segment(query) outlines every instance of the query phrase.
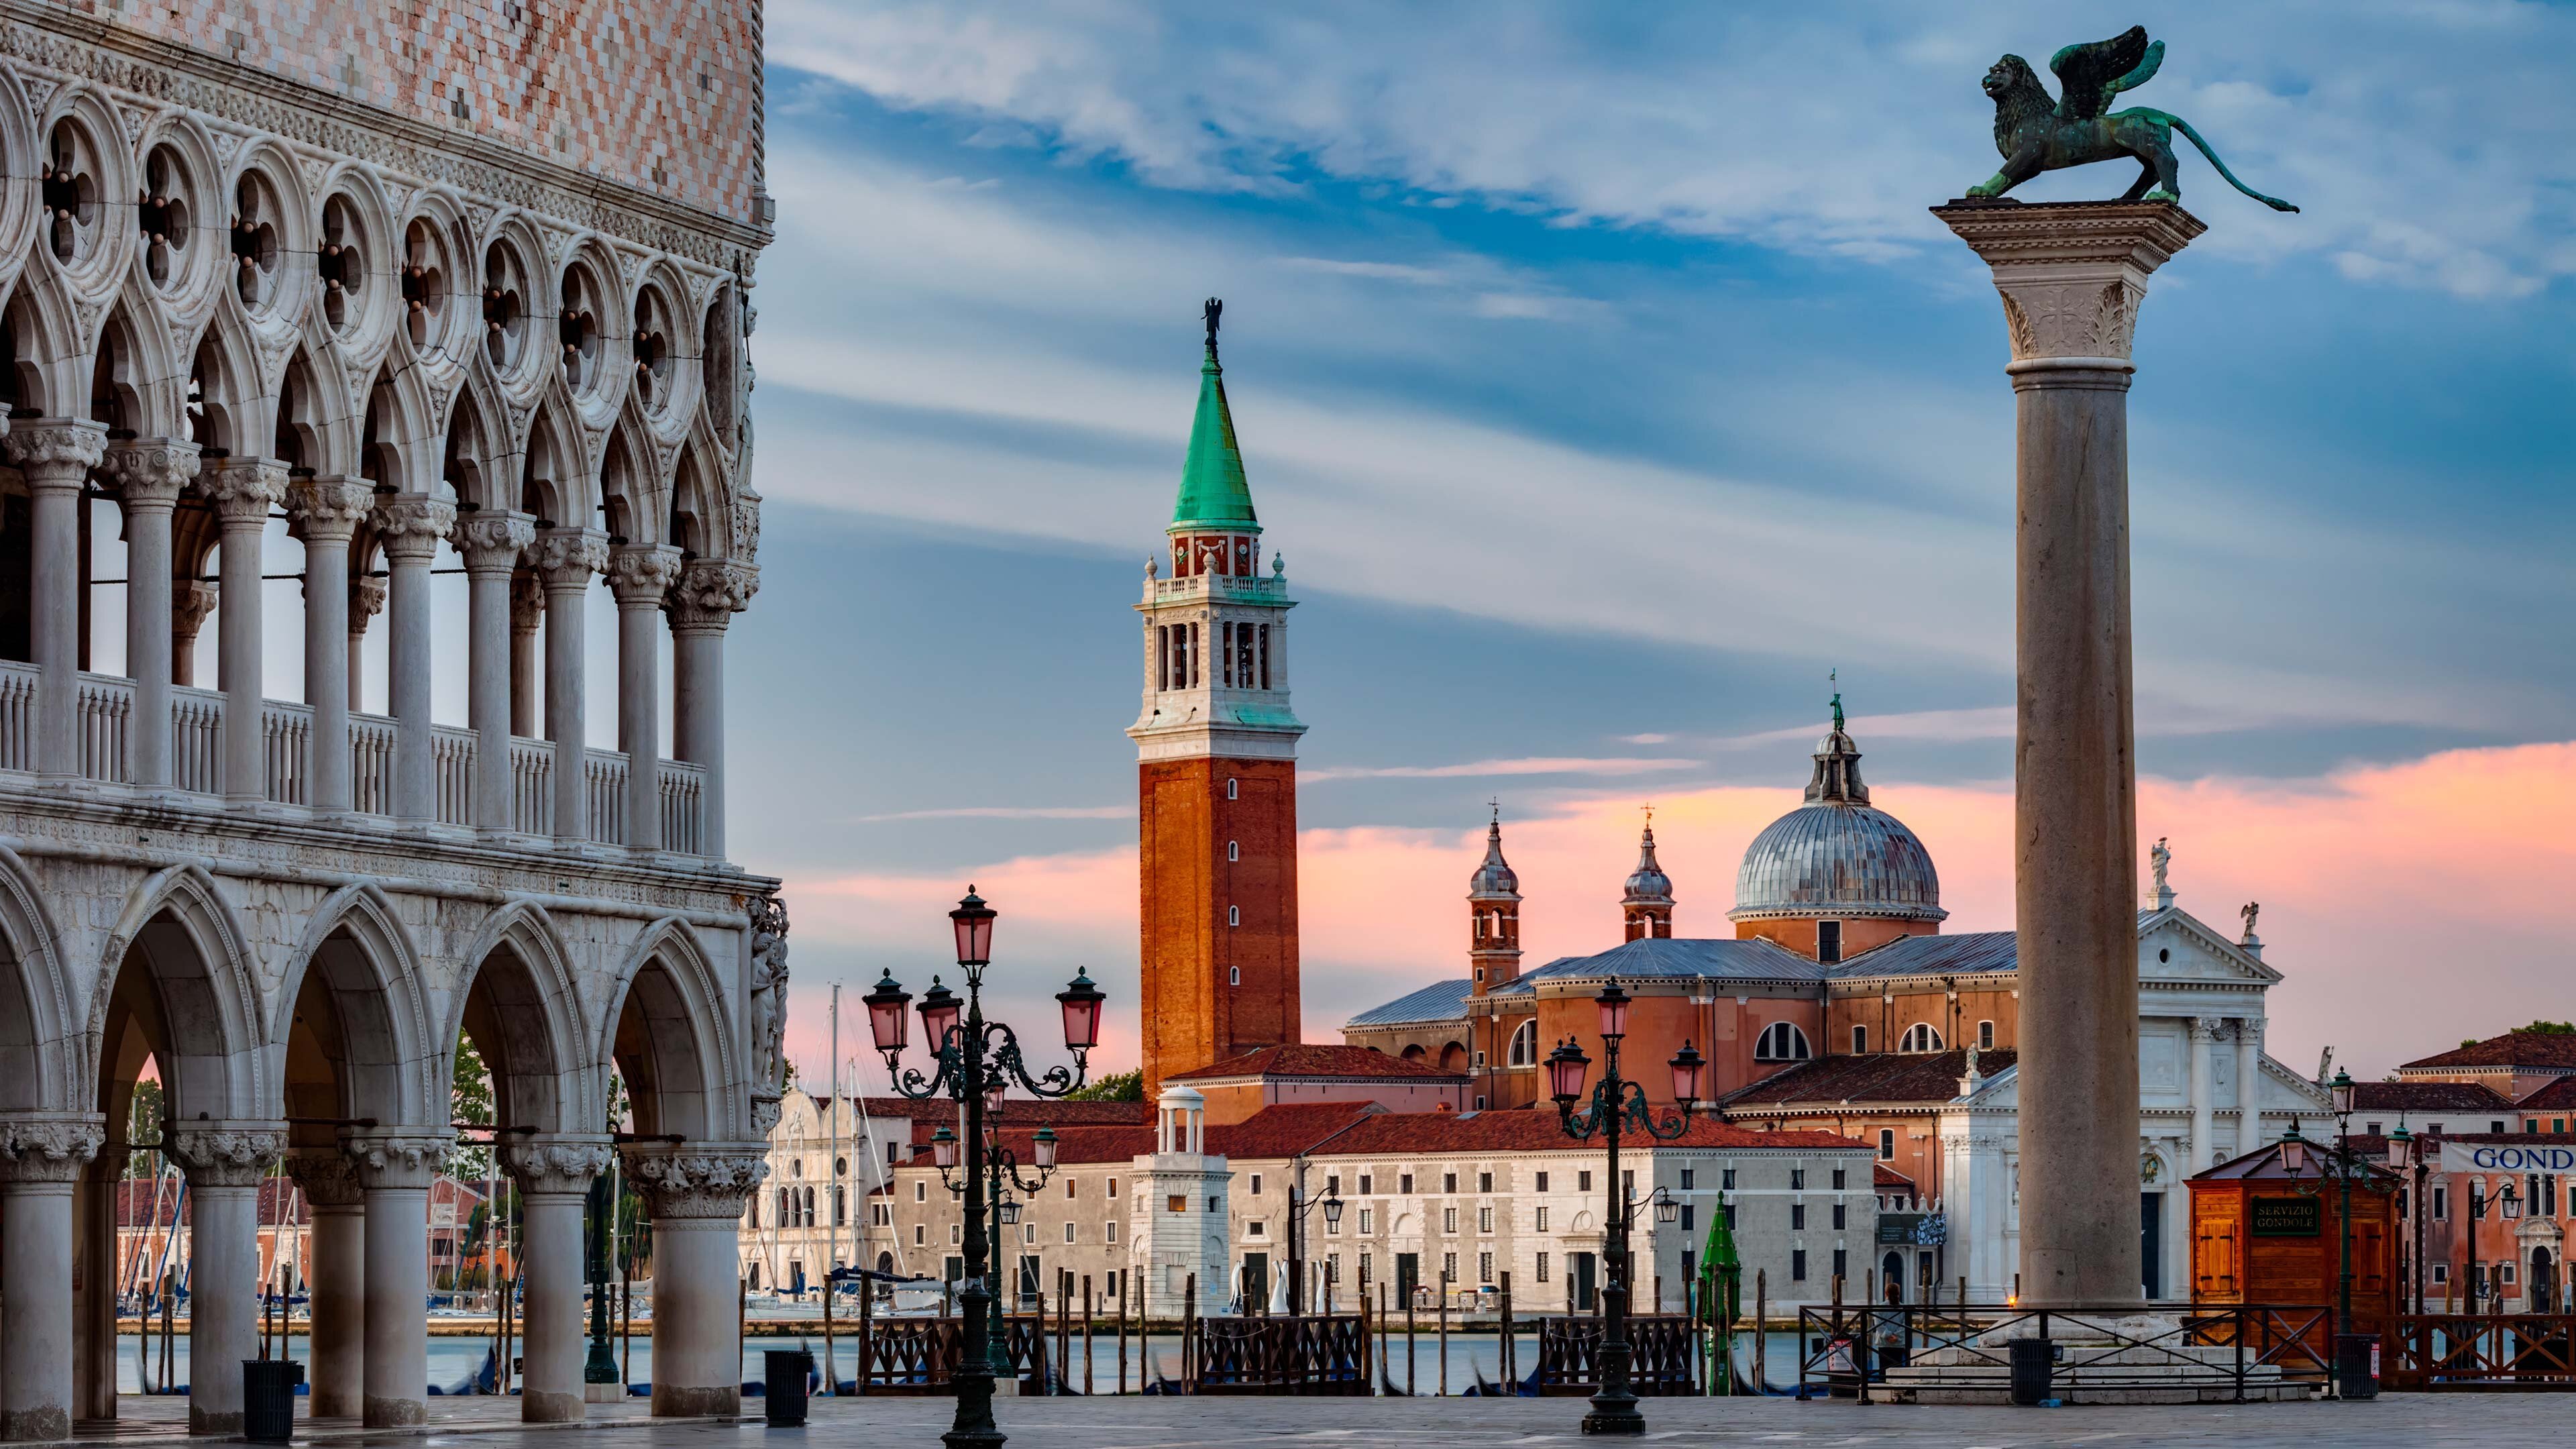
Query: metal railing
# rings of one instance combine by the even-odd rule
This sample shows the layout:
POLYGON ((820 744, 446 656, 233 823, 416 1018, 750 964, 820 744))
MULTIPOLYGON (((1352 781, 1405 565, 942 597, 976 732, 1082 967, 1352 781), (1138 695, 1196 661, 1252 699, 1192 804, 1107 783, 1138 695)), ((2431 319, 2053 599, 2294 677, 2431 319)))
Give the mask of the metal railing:
POLYGON ((2407 1390, 2526 1388, 2576 1390, 2576 1314, 2398 1314, 2382 1347, 2382 1377, 2387 1388, 2407 1390))
POLYGON ((1998 1306, 1928 1304, 1878 1307, 1803 1307, 1799 1314, 1799 1389, 1851 1394, 1889 1383, 1886 1374, 1938 1349, 1955 1352, 1949 1367, 2010 1376, 2010 1338, 2034 1337, 2059 1343, 2051 1382, 2069 1394, 2132 1387, 2140 1373, 2153 1373, 2156 1387, 2226 1390, 2233 1401, 2244 1401, 2249 1383, 2285 1380, 2323 1385, 2329 1374, 2331 1308, 2320 1305, 2141 1305, 2125 1313, 2090 1313, 1998 1306), (2169 1329, 2141 1330, 2144 1322, 2171 1322, 2169 1329))

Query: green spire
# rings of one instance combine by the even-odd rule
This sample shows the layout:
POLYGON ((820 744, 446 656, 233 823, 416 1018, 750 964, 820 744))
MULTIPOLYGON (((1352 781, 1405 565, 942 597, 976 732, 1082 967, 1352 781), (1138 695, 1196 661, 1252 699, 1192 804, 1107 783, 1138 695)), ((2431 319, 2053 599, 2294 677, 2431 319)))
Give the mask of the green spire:
POLYGON ((1210 298, 1205 313, 1207 332, 1201 384, 1189 446, 1172 526, 1258 527, 1225 392, 1216 347, 1217 318, 1222 303, 1210 298))

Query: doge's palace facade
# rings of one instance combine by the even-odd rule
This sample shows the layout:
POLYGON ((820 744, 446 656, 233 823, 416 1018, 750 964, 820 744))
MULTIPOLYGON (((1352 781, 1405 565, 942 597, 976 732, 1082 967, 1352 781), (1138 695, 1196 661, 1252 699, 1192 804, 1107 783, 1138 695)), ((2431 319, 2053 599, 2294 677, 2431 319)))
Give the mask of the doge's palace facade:
POLYGON ((0 873, 0 1434, 43 1440, 116 1412, 114 1196, 135 1083, 151 1067, 167 1087, 166 1147, 186 1169, 194 1226, 192 1427, 239 1432, 242 1359, 257 1356, 256 1183, 281 1159, 316 1206, 311 1410, 392 1427, 423 1419, 426 1187, 451 1145, 450 1065, 460 1031, 474 1039, 498 1089, 497 1146, 526 1203, 525 1418, 582 1417, 581 1194, 617 1152, 656 1221, 654 1412, 737 1409, 736 1226, 775 1121, 786 952, 776 885, 725 860, 723 647, 758 582, 746 355, 752 263, 766 239, 758 0, 82 0, 0 3, 0 873), (591 690, 584 625, 595 588, 614 596, 614 689, 591 690), (434 660, 464 658, 465 719, 432 719, 434 660), (464 574, 463 610, 432 608, 441 573, 464 574), (608 1123, 610 1072, 628 1089, 632 1121, 608 1123), (363 666, 381 656, 383 714, 368 711, 363 666), (123 579, 92 566, 120 538, 123 579))

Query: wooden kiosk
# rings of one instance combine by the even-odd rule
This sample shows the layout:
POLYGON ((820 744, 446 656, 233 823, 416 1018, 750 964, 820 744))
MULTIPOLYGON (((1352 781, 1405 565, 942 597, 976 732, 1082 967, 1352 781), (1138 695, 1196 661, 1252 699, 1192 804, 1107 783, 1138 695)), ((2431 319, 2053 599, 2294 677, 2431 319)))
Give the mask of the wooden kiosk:
MULTIPOLYGON (((2310 1144, 2296 1175, 2284 1164, 2282 1143, 2275 1142, 2189 1178, 2192 1243, 2191 1282, 2194 1303, 2333 1306, 2337 1298, 2342 1191, 2327 1153, 2310 1144)), ((2354 1332, 2390 1334, 2401 1306, 2395 1269, 2397 1178, 2375 1161, 2359 1161, 2351 1187, 2354 1332)), ((2322 1318, 2309 1335, 2320 1355, 2331 1352, 2322 1318)))

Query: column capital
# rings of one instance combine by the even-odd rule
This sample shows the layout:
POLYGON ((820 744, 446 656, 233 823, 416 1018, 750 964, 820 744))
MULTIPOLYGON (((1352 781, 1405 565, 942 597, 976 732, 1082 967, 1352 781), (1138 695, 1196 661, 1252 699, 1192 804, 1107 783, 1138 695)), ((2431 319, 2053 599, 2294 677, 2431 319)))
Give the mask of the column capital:
POLYGON ((233 457, 217 460, 202 470, 198 486, 213 503, 227 530, 265 525, 271 509, 284 499, 290 478, 288 465, 280 460, 251 457, 233 457))
POLYGON ((387 597, 387 581, 381 577, 354 577, 350 584, 350 598, 348 612, 348 628, 352 637, 364 636, 371 618, 383 611, 387 597))
POLYGON ((2135 321, 2149 275, 2207 228, 2199 219, 2172 202, 2023 203, 1957 202, 1931 209, 1988 264, 2003 302, 2011 340, 2014 372, 2067 367, 2127 370, 2135 321))
POLYGON ((338 476, 304 478, 290 481, 285 502, 296 535, 309 543, 336 543, 345 546, 368 516, 373 504, 372 484, 363 478, 338 476))
POLYGON ((612 591, 620 608, 659 608, 682 570, 682 551, 669 545, 627 545, 616 546, 610 553, 608 572, 612 591))
POLYGON ((744 608, 759 586, 758 566, 723 560, 694 560, 683 565, 669 601, 674 630, 721 631, 730 623, 730 616, 744 608))
POLYGON ((202 580, 187 580, 174 583, 172 609, 174 633, 181 638, 194 639, 201 630, 205 618, 213 612, 219 603, 219 586, 214 582, 202 580))
POLYGON ((171 511, 184 489, 200 473, 200 447, 190 439, 154 438, 122 440, 105 448, 98 469, 116 489, 129 510, 171 511))
POLYGON ((532 569, 513 574, 510 593, 512 631, 524 634, 533 634, 541 624, 544 615, 545 599, 543 582, 532 569))
POLYGON ((68 1183, 78 1180, 105 1143, 104 1116, 93 1114, 12 1115, 0 1118, 0 1182, 43 1182, 68 1183))
POLYGON ((454 502, 421 494, 377 495, 370 519, 389 560, 426 563, 434 556, 437 543, 451 535, 458 513, 454 502))
POLYGON ((5 437, 0 437, 0 454, 24 473, 30 487, 36 489, 77 487, 100 460, 107 442, 105 425, 78 419, 28 419, 12 421, 5 437))
POLYGON ((2191 1038, 2197 1042, 2213 1042, 2220 1039, 2225 1021, 2216 1017, 2198 1017, 2191 1020, 2189 1027, 2191 1038))
POLYGON ((416 1129, 347 1129, 341 1134, 340 1148, 352 1161, 360 1187, 369 1190, 426 1190, 454 1147, 454 1132, 416 1129))
POLYGON ((283 1162, 286 1170, 315 1208, 343 1208, 363 1205, 363 1193, 355 1161, 336 1148, 305 1148, 287 1154, 283 1162))
POLYGON ((540 1135, 516 1137, 502 1144, 497 1152, 502 1166, 527 1196, 580 1194, 588 1191, 593 1180, 608 1168, 613 1144, 605 1137, 540 1135))
POLYGON ((653 1217, 722 1220, 739 1219, 746 1200, 769 1175, 765 1143, 736 1144, 634 1144, 618 1148, 628 1177, 635 1183, 653 1217))
POLYGON ((536 523, 534 515, 506 510, 484 509, 459 517, 452 538, 469 574, 487 574, 514 571, 535 537, 536 523))
POLYGON ((173 1123, 165 1134, 165 1149, 182 1167, 193 1187, 256 1187, 287 1146, 284 1123, 252 1120, 222 1120, 173 1123))
POLYGON ((605 572, 608 566, 608 535, 595 529, 557 527, 538 531, 528 559, 548 591, 588 589, 592 576, 605 572))

